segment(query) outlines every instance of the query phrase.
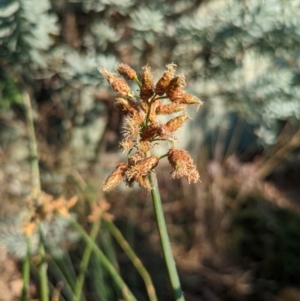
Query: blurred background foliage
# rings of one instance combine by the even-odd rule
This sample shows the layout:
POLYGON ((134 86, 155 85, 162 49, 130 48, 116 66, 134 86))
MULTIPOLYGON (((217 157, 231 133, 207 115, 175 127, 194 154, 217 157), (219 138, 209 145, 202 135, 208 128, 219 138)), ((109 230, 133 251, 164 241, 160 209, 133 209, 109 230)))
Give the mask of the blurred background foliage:
MULTIPOLYGON (((300 286, 299 239, 300 228, 298 212, 299 205, 300 85, 300 2, 296 0, 219 0, 193 1, 81 0, 0 0, 0 173, 2 210, 1 215, 1 236, 5 242, 10 235, 8 247, 14 255, 20 242, 5 215, 22 211, 24 200, 30 190, 28 145, 23 102, 23 91, 29 92, 33 101, 43 189, 54 195, 78 193, 82 201, 76 212, 84 223, 86 193, 101 196, 101 183, 120 158, 118 147, 122 119, 113 106, 113 95, 97 70, 98 65, 113 71, 118 62, 127 63, 138 70, 148 63, 159 77, 167 63, 174 62, 187 79, 189 91, 204 100, 204 104, 197 114, 190 112, 193 120, 188 127, 180 131, 180 143, 191 151, 202 175, 202 184, 188 187, 185 182, 169 182, 169 171, 158 171, 174 250, 182 277, 183 286, 188 300, 274 300, 276 295, 287 301, 287 296, 298 293, 294 287, 300 286), (88 183, 89 191, 78 190, 76 182, 83 179, 88 183)), ((157 236, 155 232, 152 210, 146 192, 130 191, 124 188, 107 196, 113 205, 113 210, 129 241, 138 251, 153 275, 161 300, 169 300, 159 273, 161 268, 157 236)), ((117 300, 112 286, 106 291, 91 283, 84 289, 94 291, 86 300, 117 300)), ((70 267, 76 262, 76 251, 65 248, 56 259, 63 263, 62 256, 73 256, 66 265, 70 267)), ((138 300, 147 300, 133 271, 128 281, 140 294, 138 300)), ((109 280, 99 267, 91 270, 90 280, 101 279, 106 284, 109 280)), ((128 262, 119 254, 120 269, 127 268, 128 262)), ((54 227, 53 235, 65 226, 58 223, 54 227)), ((105 229, 100 239, 103 245, 110 246, 105 240, 105 229)), ((56 272, 52 285, 61 280, 56 272)), ((64 299, 69 301, 67 287, 64 292, 64 299)), ((70 232, 70 241, 75 241, 70 232)))

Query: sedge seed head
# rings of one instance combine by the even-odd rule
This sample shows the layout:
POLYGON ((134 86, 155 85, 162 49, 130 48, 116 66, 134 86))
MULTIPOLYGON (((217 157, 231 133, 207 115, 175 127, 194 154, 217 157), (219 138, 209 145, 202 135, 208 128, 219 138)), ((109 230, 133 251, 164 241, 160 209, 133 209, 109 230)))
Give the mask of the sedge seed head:
POLYGON ((184 123, 184 122, 191 117, 187 116, 189 115, 185 113, 185 114, 178 116, 170 120, 165 124, 165 128, 167 132, 174 132, 180 128, 184 123))
POLYGON ((108 191, 116 187, 122 180, 128 167, 126 163, 122 162, 116 168, 108 177, 104 183, 103 188, 104 191, 108 191))
POLYGON ((127 82, 123 79, 118 77, 116 74, 112 73, 101 67, 98 68, 99 71, 108 82, 114 91, 121 95, 126 96, 129 94, 130 94, 130 88, 127 82))
POLYGON ((194 166, 193 161, 190 156, 188 152, 183 150, 180 150, 173 148, 169 150, 168 155, 168 160, 173 169, 171 173, 171 177, 173 178, 177 178, 184 177, 188 180, 189 183, 193 182, 195 183, 199 181, 200 181, 200 177, 195 165, 194 166))
POLYGON ((134 163, 126 172, 126 178, 129 180, 133 179, 135 180, 140 177, 145 176, 154 168, 156 167, 159 161, 159 159, 155 156, 151 156, 144 159, 137 161, 135 165, 134 163))
POLYGON ((158 106, 157 106, 156 110, 156 114, 161 115, 165 115, 174 113, 179 112, 185 110, 186 106, 187 105, 182 104, 173 103, 169 104, 162 104, 158 106))
POLYGON ((173 77, 174 77, 176 69, 176 65, 174 63, 166 65, 167 69, 157 83, 155 87, 155 92, 156 94, 161 96, 162 95, 165 93, 168 86, 173 77))
POLYGON ((163 124, 156 122, 157 123, 152 123, 147 126, 143 131, 141 134, 141 140, 144 141, 150 141, 156 137, 165 137, 166 135, 167 134, 163 124))
POLYGON ((141 186, 139 187, 142 187, 147 190, 150 191, 152 190, 152 185, 151 187, 150 181, 148 175, 144 176, 141 176, 136 178, 136 182, 141 186))
POLYGON ((154 94, 154 90, 153 77, 151 72, 151 68, 147 65, 142 68, 141 81, 142 87, 141 85, 140 95, 141 99, 146 100, 153 96, 154 94))
POLYGON ((137 75, 135 70, 130 67, 129 65, 122 63, 118 65, 117 70, 121 76, 122 75, 125 79, 129 80, 133 80, 135 79, 137 75))

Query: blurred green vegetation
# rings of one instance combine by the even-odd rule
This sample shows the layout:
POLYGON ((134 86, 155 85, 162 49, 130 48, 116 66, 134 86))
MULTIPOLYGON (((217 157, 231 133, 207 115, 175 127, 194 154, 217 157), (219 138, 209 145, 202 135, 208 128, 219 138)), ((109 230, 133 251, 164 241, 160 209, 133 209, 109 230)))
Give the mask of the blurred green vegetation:
MULTIPOLYGON (((202 184, 188 187, 185 182, 169 180, 169 170, 165 166, 157 171, 173 248, 187 300, 275 300, 281 289, 300 286, 299 238, 300 228, 299 218, 300 74, 300 2, 296 0, 229 0, 185 1, 91 0, 0 0, 0 195, 2 204, 0 227, 1 240, 15 257, 22 258, 26 251, 26 243, 20 235, 20 223, 26 209, 25 201, 30 191, 30 160, 23 102, 23 93, 28 91, 32 99, 43 190, 55 196, 77 194, 80 200, 75 209, 79 221, 87 230, 91 229, 86 217, 89 213, 87 200, 102 198, 101 183, 119 160, 118 149, 122 120, 120 115, 113 105, 113 96, 97 70, 98 65, 113 71, 118 62, 127 63, 138 70, 147 63, 160 75, 166 64, 174 62, 187 79, 189 91, 202 99, 204 104, 197 114, 190 112, 193 119, 190 126, 180 132, 180 143, 189 147, 200 170, 202 184), (86 181, 88 189, 81 190, 77 182, 86 181)), ((129 243, 137 252, 152 276, 160 300, 172 300, 171 293, 166 287, 166 273, 161 258, 152 209, 147 192, 123 188, 106 196, 111 205, 116 221, 129 243)), ((49 286, 55 288, 59 281, 63 281, 61 300, 70 301, 84 248, 61 219, 48 226, 49 286)), ((139 300, 147 300, 144 286, 129 260, 111 238, 103 224, 96 241, 113 263, 117 262, 123 276, 139 300)), ((85 300, 119 300, 121 295, 99 262, 92 256, 83 290, 85 300)))

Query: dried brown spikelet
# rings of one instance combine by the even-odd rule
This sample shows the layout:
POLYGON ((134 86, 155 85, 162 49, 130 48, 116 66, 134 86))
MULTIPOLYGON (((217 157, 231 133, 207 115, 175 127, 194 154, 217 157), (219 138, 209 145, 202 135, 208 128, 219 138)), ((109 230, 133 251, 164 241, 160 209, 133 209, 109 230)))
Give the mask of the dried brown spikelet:
POLYGON ((139 161, 145 158, 145 155, 144 154, 140 152, 136 152, 135 154, 128 158, 128 168, 132 167, 134 165, 139 161))
POLYGON ((136 103, 130 99, 124 98, 116 98, 115 106, 125 115, 129 115, 132 116, 135 114, 139 113, 140 109, 137 103, 136 103))
POLYGON ((173 103, 164 105, 163 104, 159 105, 156 109, 156 114, 161 115, 165 115, 174 113, 182 111, 186 108, 186 105, 182 104, 173 103))
POLYGON ((165 93, 168 86, 173 77, 174 77, 175 73, 176 64, 172 63, 167 65, 167 69, 157 83, 155 87, 155 93, 161 96, 162 95, 165 93))
POLYGON ((195 183, 199 181, 200 181, 200 177, 195 165, 194 166, 193 161, 187 151, 175 149, 176 148, 171 148, 168 153, 168 158, 169 162, 173 168, 173 169, 171 173, 171 177, 174 178, 186 177, 189 183, 193 182, 195 183))
POLYGON ((128 167, 126 163, 122 162, 116 168, 108 177, 105 182, 103 186, 103 190, 106 191, 108 191, 116 187, 122 180, 128 167))
POLYGON ((186 91, 175 91, 179 93, 174 93, 169 97, 172 102, 174 103, 181 104, 185 104, 189 105, 194 104, 198 104, 198 106, 197 110, 203 103, 201 100, 194 96, 185 92, 186 91))
POLYGON ((141 134, 141 137, 142 141, 150 141, 156 137, 165 137, 167 133, 166 132, 163 124, 156 122, 157 123, 152 123, 147 126, 141 134))
POLYGON ((149 106, 150 104, 146 98, 144 101, 143 99, 140 103, 140 105, 143 111, 146 113, 148 112, 149 106))
POLYGON ((146 100, 150 98, 150 97, 154 95, 154 90, 153 77, 151 72, 151 68, 147 65, 142 68, 141 81, 142 87, 141 85, 140 94, 141 99, 146 100))
POLYGON ((136 182, 142 187, 149 191, 153 190, 152 189, 152 188, 148 175, 144 176, 143 176, 136 178, 136 182))
POLYGON ((150 122, 155 122, 156 118, 156 108, 161 105, 161 101, 158 99, 156 100, 155 101, 151 103, 150 110, 149 118, 150 122))
POLYGON ((120 63, 117 68, 117 70, 121 76, 122 75, 125 79, 129 80, 133 80, 135 79, 137 75, 135 70, 130 67, 129 65, 122 63, 120 63))
POLYGON ((186 120, 190 118, 188 115, 188 114, 185 113, 185 114, 178 116, 168 121, 164 126, 167 132, 173 132, 179 129, 183 124, 186 120))
POLYGON ((169 94, 173 91, 180 88, 181 89, 185 87, 186 85, 186 83, 184 75, 181 75, 174 77, 170 82, 166 90, 166 93, 169 98, 169 94))
POLYGON ((123 79, 118 77, 116 74, 112 73, 101 67, 98 68, 98 69, 100 73, 101 73, 111 86, 114 91, 121 95, 126 96, 129 94, 130 94, 130 88, 127 82, 123 79))
POLYGON ((156 167, 159 161, 159 159, 155 156, 151 156, 144 159, 140 160, 130 167, 126 172, 126 176, 128 180, 134 179, 135 180, 143 176, 146 176, 152 169, 156 167))

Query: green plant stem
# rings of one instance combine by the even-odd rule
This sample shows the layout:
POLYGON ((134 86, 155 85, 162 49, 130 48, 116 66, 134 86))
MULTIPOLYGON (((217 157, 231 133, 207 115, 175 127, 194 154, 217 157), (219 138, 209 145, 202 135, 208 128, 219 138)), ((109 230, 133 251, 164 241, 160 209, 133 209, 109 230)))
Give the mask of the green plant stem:
POLYGON ((32 178, 32 197, 33 197, 36 202, 36 200, 41 191, 40 174, 38 159, 37 146, 35 135, 34 124, 33 119, 32 108, 29 95, 28 92, 24 92, 23 99, 24 97, 24 102, 26 114, 26 118, 28 133, 29 146, 30 156, 31 174, 32 178))
POLYGON ((137 300, 134 296, 117 271, 111 263, 104 254, 98 247, 96 243, 92 240, 82 227, 73 219, 71 217, 70 221, 72 225, 78 232, 85 241, 87 245, 91 247, 102 264, 106 269, 120 289, 122 293, 125 300, 132 301, 137 301, 137 300))
POLYGON ((124 251, 135 267, 144 281, 150 301, 157 301, 157 299, 154 285, 153 284, 150 276, 148 272, 138 257, 125 239, 122 234, 112 221, 106 219, 105 223, 107 227, 121 247, 124 251))
MULTIPOLYGON (((41 192, 40 172, 38 159, 37 146, 35 135, 33 116, 32 112, 32 108, 29 93, 25 90, 23 96, 26 114, 26 120, 27 124, 29 145, 30 157, 31 172, 32 178, 32 197, 38 206, 38 197, 41 192)), ((48 287, 47 268, 47 264, 45 260, 45 249, 44 249, 41 225, 39 223, 39 233, 40 237, 39 242, 38 251, 42 261, 39 267, 40 292, 41 296, 41 301, 49 301, 48 287)))
MULTIPOLYGON (((93 250, 93 246, 90 244, 88 244, 85 249, 84 252, 81 262, 80 267, 80 272, 77 278, 74 291, 74 296, 73 301, 77 301, 81 300, 81 296, 85 275, 91 255, 93 250)), ((97 236, 100 226, 100 220, 96 220, 98 221, 94 222, 90 233, 90 239, 94 242, 97 236)))
POLYGON ((48 277, 47 274, 47 264, 45 256, 45 250, 43 242, 43 236, 41 224, 39 224, 39 232, 40 238, 38 248, 38 252, 41 258, 41 261, 39 267, 39 275, 40 285, 39 289, 40 293, 40 297, 41 301, 48 301, 49 299, 48 277))
POLYGON ((180 283, 178 274, 176 268, 167 231, 162 205, 160 194, 157 182, 156 176, 153 172, 149 172, 149 177, 152 188, 151 192, 155 213, 160 239, 163 254, 164 258, 167 268, 174 295, 176 301, 185 301, 183 294, 180 283))
POLYGON ((26 301, 27 299, 27 293, 29 281, 30 267, 30 262, 31 246, 31 242, 30 238, 27 238, 27 247, 26 256, 23 263, 22 270, 22 279, 23 285, 22 290, 21 301, 26 301))

